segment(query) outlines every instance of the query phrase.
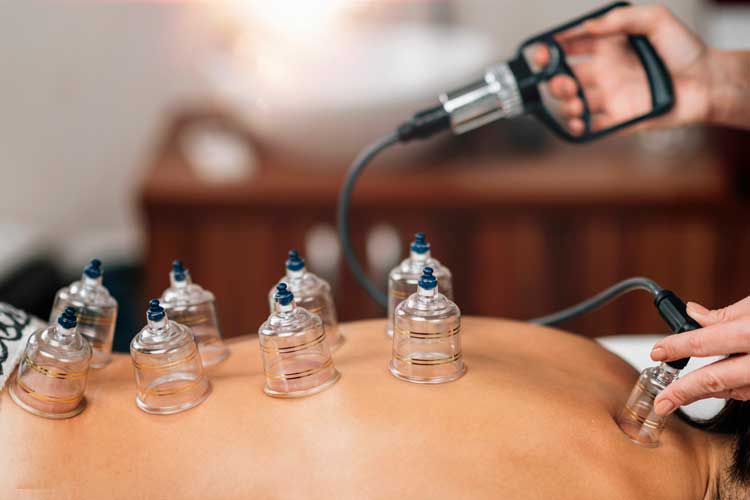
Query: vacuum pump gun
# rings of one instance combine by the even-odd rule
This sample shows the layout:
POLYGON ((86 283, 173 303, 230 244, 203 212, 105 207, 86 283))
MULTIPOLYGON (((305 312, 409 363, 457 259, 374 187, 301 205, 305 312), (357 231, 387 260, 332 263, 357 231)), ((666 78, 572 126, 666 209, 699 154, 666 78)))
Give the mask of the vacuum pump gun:
MULTIPOLYGON (((644 73, 639 77, 628 68, 628 73, 618 85, 644 84, 650 91, 650 106, 646 109, 632 109, 632 114, 619 121, 595 119, 602 108, 592 108, 575 70, 582 67, 568 61, 565 46, 570 47, 571 31, 589 19, 599 17, 614 9, 630 5, 626 2, 617 2, 529 39, 521 44, 515 56, 508 61, 488 68, 481 79, 441 96, 439 105, 419 112, 392 132, 370 145, 353 162, 345 178, 339 198, 338 213, 338 231, 343 254, 355 278, 379 305, 385 308, 390 299, 399 299, 390 285, 388 297, 369 279, 357 258, 349 237, 349 205, 356 180, 376 155, 393 144, 427 137, 447 129, 460 134, 502 118, 512 118, 525 114, 533 114, 562 139, 575 143, 585 143, 665 113, 671 109, 674 99, 671 79, 664 64, 645 36, 628 36, 621 46, 630 48, 637 58, 629 54, 626 60, 639 61, 644 73), (552 98, 551 82, 561 75, 573 80, 582 110, 579 121, 573 122, 565 117, 558 102, 552 98)), ((617 419, 618 425, 630 439, 645 446, 657 446, 667 417, 655 414, 655 398, 668 384, 677 379, 679 372, 689 363, 689 357, 662 363, 643 372, 617 419)), ((701 327, 687 313, 685 304, 677 295, 646 278, 634 277, 620 282, 592 297, 565 309, 529 321, 541 325, 553 325, 597 309, 625 293, 636 290, 646 290, 653 296, 655 308, 674 334, 684 333, 701 327)), ((424 272, 434 279, 432 267, 425 267, 424 272)), ((397 339, 394 326, 394 354, 397 339)), ((574 56, 580 55, 578 50, 572 50, 574 56)))
POLYGON ((399 140, 403 142, 416 138, 424 138, 449 127, 457 135, 502 118, 512 118, 526 113, 534 115, 565 141, 577 143, 588 142, 634 124, 663 114, 670 110, 674 101, 671 78, 663 62, 647 38, 640 35, 627 36, 628 44, 640 63, 644 72, 643 85, 649 87, 651 99, 651 109, 634 110, 633 115, 600 129, 593 125, 591 109, 588 99, 560 40, 586 21, 603 15, 614 9, 629 5, 629 2, 617 2, 528 39, 522 43, 512 59, 488 68, 482 78, 463 87, 440 96, 440 105, 416 114, 399 128, 399 140), (575 133, 568 128, 548 90, 549 81, 557 75, 566 75, 574 79, 578 87, 577 94, 583 105, 582 119, 584 126, 583 133, 575 133), (546 63, 540 64, 536 55, 544 50, 546 63))
MULTIPOLYGON (((605 136, 623 128, 665 113, 672 107, 674 100, 671 78, 658 54, 645 36, 628 36, 626 45, 634 52, 643 70, 642 81, 650 90, 650 108, 637 111, 631 117, 597 130, 592 124, 590 107, 580 82, 560 40, 585 21, 602 16, 614 9, 629 6, 629 2, 617 2, 528 39, 522 43, 513 58, 506 62, 489 67, 482 78, 459 89, 442 95, 439 105, 419 112, 392 132, 366 148, 355 160, 348 171, 339 197, 338 214, 338 231, 343 254, 360 285, 384 308, 388 298, 367 276, 356 256, 349 237, 349 205, 356 180, 375 156, 393 144, 430 136, 441 131, 450 129, 457 135, 502 118, 511 118, 524 114, 533 114, 565 141, 583 143, 605 136), (576 81, 578 98, 583 102, 582 120, 584 124, 583 132, 575 134, 567 128, 549 93, 548 82, 557 75, 566 75, 576 81), (545 52, 544 64, 539 64, 540 58, 534 56, 541 50, 545 52)), ((700 327, 686 313, 684 304, 674 293, 664 290, 652 281, 645 278, 632 278, 623 281, 587 300, 564 310, 531 321, 538 324, 552 325, 595 309, 624 293, 637 289, 644 289, 652 292, 657 310, 675 334, 700 327)), ((673 363, 683 366, 688 360, 680 360, 673 363)))

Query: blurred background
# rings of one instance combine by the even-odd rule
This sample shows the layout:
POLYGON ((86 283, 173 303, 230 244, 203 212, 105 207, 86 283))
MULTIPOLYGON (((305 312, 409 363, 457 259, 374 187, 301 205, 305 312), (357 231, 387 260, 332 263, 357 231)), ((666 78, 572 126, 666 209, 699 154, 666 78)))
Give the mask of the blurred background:
MULTIPOLYGON (((185 260, 195 281, 216 294, 225 337, 255 332, 267 314, 266 292, 282 275, 287 250, 298 247, 312 270, 332 283, 342 320, 383 316, 342 264, 335 234, 335 203, 343 172, 358 150, 446 91, 477 77, 485 66, 511 56, 522 40, 605 3, 586 0, 345 0, 166 2, 62 2, 28 0, 0 3, 0 163, 4 188, 0 201, 0 299, 47 318, 55 290, 77 278, 91 257, 103 259, 106 285, 121 304, 115 347, 123 350, 142 323, 145 300, 167 288, 169 265, 174 257, 185 260)), ((388 270, 404 257, 413 232, 426 231, 435 256, 453 270, 456 300, 464 313, 525 319, 567 306, 629 275, 647 275, 689 299, 717 307, 750 293, 747 133, 711 128, 651 132, 604 140, 586 147, 564 145, 533 120, 516 119, 462 135, 392 149, 370 167, 355 193, 352 217, 356 245, 372 276, 385 288, 388 270)), ((713 46, 750 49, 750 3, 740 1, 674 0, 663 2, 713 46)), ((645 296, 628 298, 564 327, 589 335, 660 332, 662 328, 645 296)))

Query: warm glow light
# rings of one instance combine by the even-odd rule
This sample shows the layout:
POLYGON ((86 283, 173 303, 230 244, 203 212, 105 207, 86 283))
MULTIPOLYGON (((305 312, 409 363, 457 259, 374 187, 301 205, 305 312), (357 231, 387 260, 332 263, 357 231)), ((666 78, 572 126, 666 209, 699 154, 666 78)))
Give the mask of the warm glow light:
POLYGON ((303 39, 307 36, 327 30, 332 26, 349 2, 344 0, 222 0, 247 28, 256 28, 269 31, 274 35, 290 38, 303 39))
MULTIPOLYGON (((353 9, 359 9, 367 5, 368 1, 334 0, 222 0, 210 3, 211 12, 216 15, 231 40, 227 45, 229 60, 236 74, 233 78, 236 84, 240 74, 254 80, 252 84, 245 82, 241 85, 246 89, 252 88, 255 95, 265 95, 269 92, 293 93, 297 87, 301 68, 306 68, 305 80, 309 82, 317 76, 322 76, 320 72, 336 62, 337 47, 341 46, 344 33, 351 27, 347 17, 353 9)), ((262 97, 257 97, 256 105, 262 105, 262 97)))

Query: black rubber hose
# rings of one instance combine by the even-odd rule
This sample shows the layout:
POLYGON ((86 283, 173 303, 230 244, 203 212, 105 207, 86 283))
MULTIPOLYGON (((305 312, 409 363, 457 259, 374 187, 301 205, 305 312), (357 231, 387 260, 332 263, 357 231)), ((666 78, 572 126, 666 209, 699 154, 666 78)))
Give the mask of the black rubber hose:
POLYGON ((547 315, 529 320, 532 323, 543 325, 554 325, 564 321, 599 308, 620 296, 626 293, 636 290, 644 290, 648 291, 655 297, 662 291, 661 287, 653 281, 644 277, 634 277, 619 282, 596 295, 582 302, 557 312, 547 315))
MULTIPOLYGON (((357 258, 349 237, 349 212, 351 197, 356 181, 364 169, 375 156, 385 149, 396 143, 420 137, 420 131, 429 129, 430 124, 438 121, 440 115, 435 112, 433 117, 419 121, 415 119, 367 147, 354 161, 347 172, 340 194, 337 214, 338 224, 338 234, 343 254, 356 280, 382 308, 387 308, 388 298, 368 277, 357 258)), ((686 314, 684 303, 670 291, 664 290, 652 280, 644 277, 634 277, 620 282, 584 301, 562 310, 542 317, 531 319, 531 323, 548 326, 557 324, 599 308, 622 295, 635 290, 646 290, 652 294, 659 312, 676 334, 700 327, 686 314)), ((669 364, 681 370, 686 365, 690 358, 686 358, 669 364)))
MULTIPOLYGON (((365 168, 378 153, 403 140, 398 130, 381 138, 362 151, 351 165, 345 177, 340 193, 337 213, 338 229, 338 234, 343 254, 355 278, 379 306, 387 309, 388 297, 369 278, 360 263, 352 246, 349 233, 349 214, 351 197, 357 180, 365 168)), ((622 295, 631 291, 641 289, 649 291, 654 297, 662 291, 661 287, 652 280, 642 277, 635 277, 620 282, 601 292, 593 297, 573 306, 542 317, 531 319, 531 323, 543 325, 553 325, 596 309, 622 295)))
POLYGON ((353 274, 358 282, 381 307, 387 308, 388 299, 386 294, 382 291, 369 279, 357 258, 349 237, 349 208, 351 197, 356 181, 369 162, 380 152, 401 140, 398 131, 394 131, 375 142, 360 153, 348 170, 340 193, 337 213, 338 229, 338 234, 343 254, 353 274))
MULTIPOLYGON (((348 170, 340 193, 337 214, 338 234, 343 254, 356 280, 382 308, 387 308, 388 298, 368 277, 357 258, 349 237, 349 212, 351 197, 356 181, 364 169, 377 154, 394 144, 427 137, 450 126, 450 117, 440 106, 416 115, 393 132, 376 141, 360 153, 348 170)), ((597 309, 624 294, 636 290, 645 290, 651 293, 654 298, 654 302, 664 320, 669 324, 675 334, 701 327, 686 312, 684 303, 673 292, 663 289, 653 281, 644 277, 634 277, 620 282, 584 301, 555 313, 529 320, 532 323, 542 325, 554 325, 597 309)), ((686 358, 667 363, 678 369, 684 368, 690 358, 686 358)))

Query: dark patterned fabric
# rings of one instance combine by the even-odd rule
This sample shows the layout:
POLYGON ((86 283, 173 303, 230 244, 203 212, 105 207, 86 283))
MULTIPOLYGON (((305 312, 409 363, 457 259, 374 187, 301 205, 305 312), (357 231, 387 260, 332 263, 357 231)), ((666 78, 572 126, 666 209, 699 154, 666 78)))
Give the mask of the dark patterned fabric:
POLYGON ((25 350, 28 339, 36 330, 43 327, 44 323, 32 315, 6 304, 0 302, 0 390, 2 390, 9 377, 14 371, 25 350))
POLYGON ((9 359, 9 344, 19 342, 24 338, 24 331, 28 329, 32 322, 31 317, 22 311, 18 310, 7 304, 0 303, 0 375, 6 374, 6 364, 9 359))

